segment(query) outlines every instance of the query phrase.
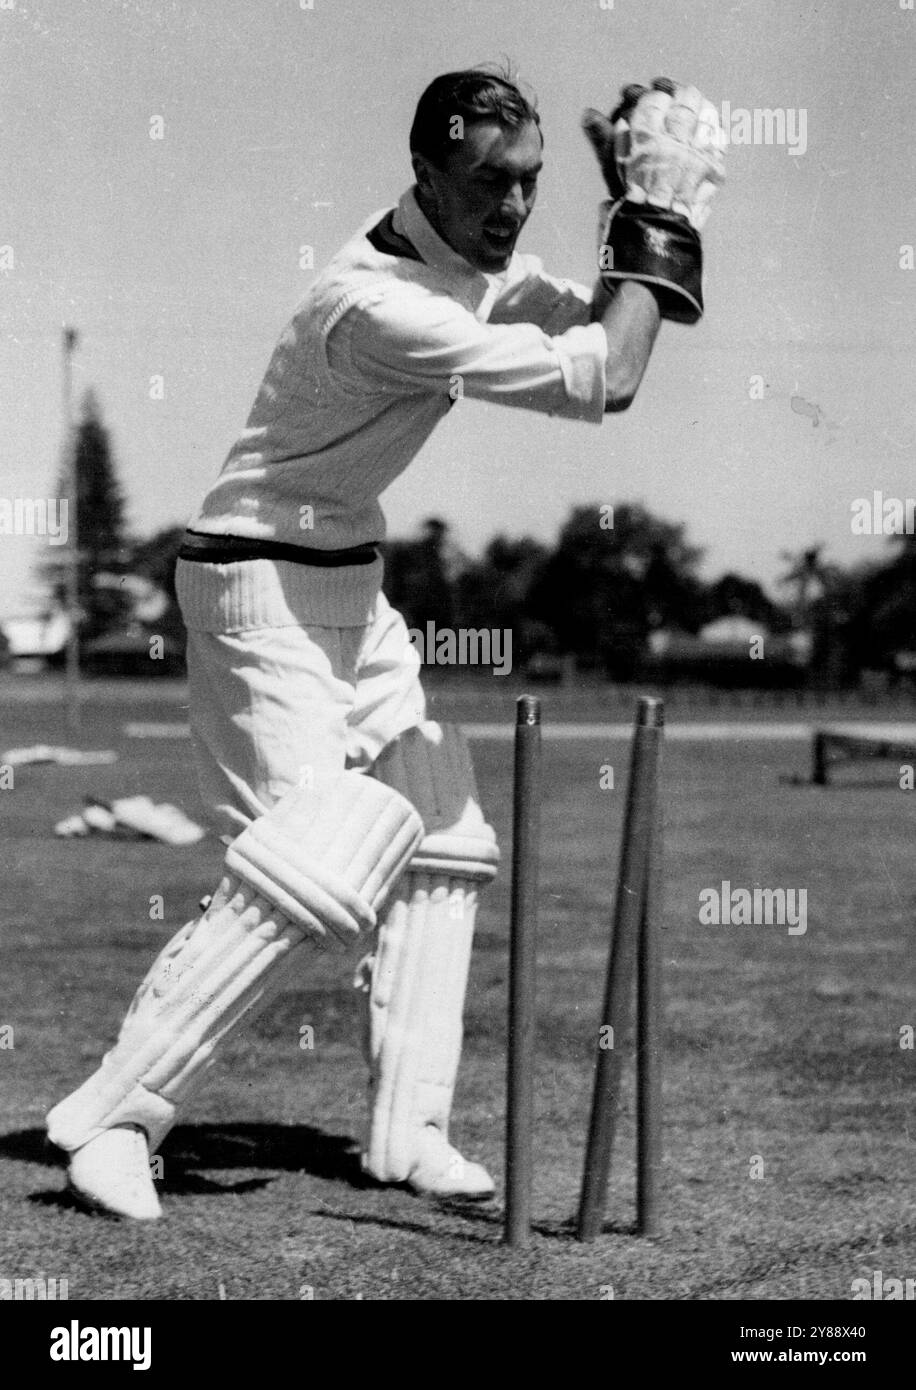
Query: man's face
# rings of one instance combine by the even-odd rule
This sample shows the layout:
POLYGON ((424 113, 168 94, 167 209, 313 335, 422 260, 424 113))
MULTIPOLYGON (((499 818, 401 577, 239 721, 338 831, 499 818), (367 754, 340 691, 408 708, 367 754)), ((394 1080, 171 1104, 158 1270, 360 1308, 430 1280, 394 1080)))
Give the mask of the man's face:
POLYGON ((538 174, 542 166, 542 143, 539 129, 533 121, 509 130, 489 120, 469 124, 440 169, 421 156, 414 156, 414 166, 423 209, 439 235, 460 255, 479 270, 495 274, 508 267, 517 239, 535 203, 538 174))

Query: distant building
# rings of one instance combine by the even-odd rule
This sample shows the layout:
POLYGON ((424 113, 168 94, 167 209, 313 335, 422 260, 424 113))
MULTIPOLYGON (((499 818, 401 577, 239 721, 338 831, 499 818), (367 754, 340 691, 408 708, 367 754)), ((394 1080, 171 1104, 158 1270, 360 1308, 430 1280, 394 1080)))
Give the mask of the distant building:
POLYGON ((4 620, 0 626, 9 644, 9 657, 22 660, 42 659, 49 661, 62 657, 65 651, 70 632, 70 619, 62 609, 51 609, 35 615, 15 617, 4 620))
POLYGON ((802 683, 810 651, 810 640, 806 633, 774 634, 764 625, 741 615, 729 615, 709 623, 695 635, 674 628, 658 629, 650 633, 648 640, 649 653, 643 665, 643 675, 663 681, 694 681, 724 687, 792 686, 802 683))

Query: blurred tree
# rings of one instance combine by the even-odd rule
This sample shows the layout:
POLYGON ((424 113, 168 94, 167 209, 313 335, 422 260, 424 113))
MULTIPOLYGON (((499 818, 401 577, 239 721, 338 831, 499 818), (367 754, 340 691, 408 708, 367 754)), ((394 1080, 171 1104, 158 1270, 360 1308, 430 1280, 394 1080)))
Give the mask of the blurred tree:
POLYGON ((814 683, 833 687, 843 682, 845 664, 843 631, 846 621, 842 573, 837 566, 822 559, 824 544, 820 542, 797 552, 782 551, 781 557, 788 567, 777 582, 779 586, 791 590, 790 609, 793 628, 810 636, 809 678, 814 683))
POLYGON ((641 505, 624 503, 614 509, 612 526, 602 524, 605 513, 598 504, 575 508, 561 530, 556 547, 542 567, 529 596, 530 613, 550 626, 562 651, 573 653, 579 664, 598 667, 616 679, 630 679, 635 673, 651 629, 671 625, 694 631, 702 621, 704 592, 695 570, 703 552, 687 543, 684 526, 656 518, 641 505))
POLYGON ((431 621, 441 628, 454 626, 455 585, 463 564, 463 557, 451 541, 448 524, 437 517, 430 517, 423 522, 420 536, 415 539, 389 541, 385 547, 385 593, 391 603, 404 617, 408 627, 425 629, 426 622, 431 621))
POLYGON ((147 539, 135 542, 130 549, 130 567, 132 572, 147 579, 167 595, 168 606, 164 614, 155 621, 156 631, 183 639, 185 630, 177 600, 175 588, 175 572, 178 553, 185 534, 185 526, 170 526, 162 529, 147 539))
POLYGON ((844 634, 848 666, 853 677, 865 670, 886 670, 894 680, 900 675, 900 655, 916 653, 916 536, 905 535, 892 538, 893 557, 889 562, 863 566, 851 576, 846 596, 847 620, 844 634))
POLYGON ((456 596, 457 625, 472 628, 496 628, 512 631, 513 657, 516 663, 523 663, 536 654, 549 652, 556 646, 550 629, 532 613, 529 598, 542 573, 550 552, 546 546, 528 537, 515 540, 499 535, 489 542, 479 560, 467 563, 457 583, 456 596))
POLYGON ((185 535, 185 526, 172 525, 161 529, 148 538, 135 541, 129 548, 130 565, 132 572, 141 574, 159 587, 171 598, 175 598, 175 572, 178 553, 185 535))
POLYGON ((797 551, 782 551, 779 556, 788 567, 776 583, 781 587, 793 590, 792 606, 793 620, 798 628, 811 629, 811 605, 824 594, 828 577, 827 569, 821 559, 821 554, 824 548, 823 542, 819 542, 813 546, 797 551))
POLYGON ((706 621, 712 621, 720 617, 738 615, 746 617, 765 626, 771 632, 784 632, 790 624, 789 614, 771 599, 756 581, 729 571, 712 583, 707 592, 707 606, 706 621))
MULTIPOLYGON (((130 598, 113 586, 97 587, 92 583, 96 574, 126 572, 130 556, 125 519, 125 499, 116 475, 109 434, 103 423, 97 399, 91 390, 84 395, 73 443, 77 484, 77 530, 79 546, 78 593, 81 613, 80 631, 83 638, 91 638, 109 630, 130 612, 130 598)), ((39 572, 50 585, 56 601, 64 606, 66 597, 67 546, 40 562, 39 572)), ((65 466, 58 488, 58 497, 69 497, 69 471, 65 466)))

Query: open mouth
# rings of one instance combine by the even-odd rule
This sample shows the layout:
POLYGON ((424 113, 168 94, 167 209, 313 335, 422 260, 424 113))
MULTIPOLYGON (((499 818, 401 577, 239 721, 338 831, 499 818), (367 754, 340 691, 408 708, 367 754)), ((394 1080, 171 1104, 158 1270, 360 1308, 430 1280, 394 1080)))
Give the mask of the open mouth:
POLYGON ((504 253, 510 251, 518 235, 518 228, 483 227, 483 229, 484 240, 491 249, 504 253))

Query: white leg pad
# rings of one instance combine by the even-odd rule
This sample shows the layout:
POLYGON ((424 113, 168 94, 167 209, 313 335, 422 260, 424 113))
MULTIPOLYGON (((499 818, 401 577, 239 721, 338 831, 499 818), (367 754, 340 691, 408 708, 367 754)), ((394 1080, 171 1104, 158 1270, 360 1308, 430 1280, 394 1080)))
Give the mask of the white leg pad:
POLYGON ((365 999, 364 1042, 370 1068, 370 1126, 363 1167, 381 1182, 407 1181, 429 1151, 429 1127, 439 1132, 443 1154, 447 1152, 448 1126, 461 1052, 464 1009, 479 886, 493 878, 499 857, 494 834, 480 810, 469 754, 462 734, 456 727, 426 724, 405 734, 383 752, 372 773, 400 791, 420 810, 427 832, 395 890, 380 923, 376 948, 361 979, 365 999))
POLYGON ((115 1045, 94 1075, 48 1114, 49 1138, 61 1148, 73 1150, 115 1125, 135 1124, 146 1130, 152 1152, 174 1121, 177 1107, 213 1059, 222 1041, 239 1023, 270 999, 307 946, 331 935, 346 942, 375 927, 379 908, 420 842, 423 826, 415 810, 401 795, 358 773, 349 772, 319 790, 296 788, 232 842, 226 854, 227 873, 202 918, 182 929, 159 956, 135 997, 115 1045))

